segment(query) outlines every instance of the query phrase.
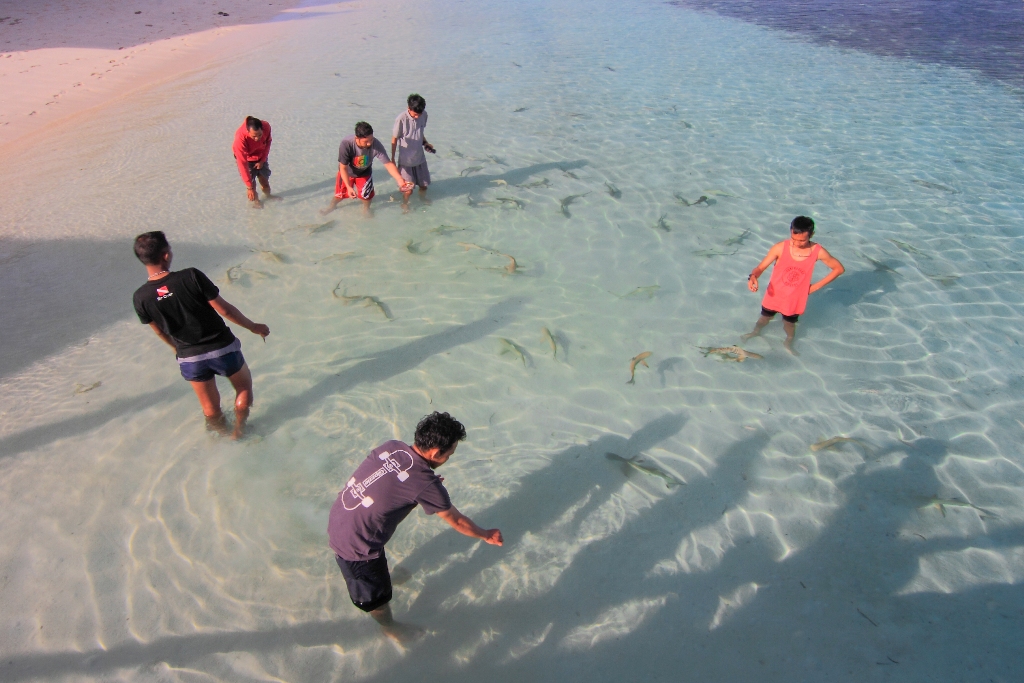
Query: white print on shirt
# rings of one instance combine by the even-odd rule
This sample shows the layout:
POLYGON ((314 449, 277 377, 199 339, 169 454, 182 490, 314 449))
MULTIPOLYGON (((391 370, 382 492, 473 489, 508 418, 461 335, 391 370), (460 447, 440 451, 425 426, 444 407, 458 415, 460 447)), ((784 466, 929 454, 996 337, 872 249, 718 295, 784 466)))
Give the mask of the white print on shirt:
POLYGON ((162 286, 157 288, 156 292, 158 296, 157 299, 162 300, 169 297, 173 295, 166 286, 162 286))
POLYGON ((374 501, 367 493, 370 487, 378 480, 390 472, 395 472, 399 482, 403 482, 409 478, 408 470, 414 465, 413 455, 403 450, 398 450, 393 453, 383 452, 378 457, 383 463, 382 467, 375 471, 360 482, 356 481, 354 477, 350 478, 343 493, 343 503, 346 510, 352 511, 361 505, 368 508, 373 505, 374 501))

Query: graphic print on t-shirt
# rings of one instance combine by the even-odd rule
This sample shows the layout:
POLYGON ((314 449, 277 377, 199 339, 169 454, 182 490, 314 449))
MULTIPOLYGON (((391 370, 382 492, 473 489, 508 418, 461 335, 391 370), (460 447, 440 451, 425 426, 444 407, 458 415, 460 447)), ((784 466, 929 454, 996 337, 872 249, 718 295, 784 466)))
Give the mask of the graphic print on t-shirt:
POLYGON ((373 484, 389 473, 394 472, 399 482, 403 482, 409 478, 408 470, 412 468, 414 463, 413 456, 405 450, 397 450, 390 453, 385 451, 377 456, 383 463, 381 467, 359 482, 353 477, 349 480, 342 494, 342 499, 345 509, 350 511, 362 506, 368 508, 374 504, 374 499, 367 493, 373 484))
POLYGON ((361 170, 366 169, 370 164, 370 154, 364 154, 359 156, 353 156, 351 164, 354 168, 361 170))
POLYGON ((165 298, 170 295, 169 290, 167 286, 161 286, 156 289, 156 292, 158 300, 161 300, 165 298))

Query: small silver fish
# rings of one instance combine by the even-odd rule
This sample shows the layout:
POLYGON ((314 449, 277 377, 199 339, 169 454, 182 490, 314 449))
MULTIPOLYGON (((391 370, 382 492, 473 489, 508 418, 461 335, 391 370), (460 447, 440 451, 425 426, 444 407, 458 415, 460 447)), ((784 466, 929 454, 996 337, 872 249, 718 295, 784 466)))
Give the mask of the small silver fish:
POLYGON ((606 65, 604 68, 610 71, 614 72, 617 70, 612 67, 606 65))
POLYGON ((647 464, 641 460, 639 455, 635 455, 629 458, 625 458, 617 454, 608 452, 605 456, 610 460, 621 462, 624 468, 624 472, 628 472, 628 468, 632 468, 643 473, 662 479, 669 488, 677 487, 686 484, 656 466, 647 464))
POLYGON ((948 287, 956 283, 961 277, 960 275, 927 275, 928 278, 934 280, 944 287, 948 287))
POLYGON ((513 109, 513 113, 519 113, 524 112, 528 110, 528 107, 521 107, 514 110, 513 109))
POLYGON ((620 295, 610 292, 619 298, 631 298, 644 296, 649 299, 653 297, 656 291, 660 289, 660 285, 652 285, 648 286, 637 287, 626 294, 620 295))
POLYGON ((456 232, 469 230, 469 228, 447 225, 442 225, 427 232, 433 234, 437 234, 441 236, 445 236, 456 232))
POLYGON ((414 243, 411 239, 406 243, 405 247, 408 252, 415 255, 422 255, 428 253, 430 250, 430 248, 424 249, 422 247, 422 243, 414 243))
POLYGON ((464 155, 456 149, 452 148, 451 152, 454 157, 458 158, 464 158, 464 155))
POLYGON ((730 256, 735 254, 739 251, 737 250, 730 252, 720 251, 713 249, 704 249, 706 250, 693 251, 692 253, 699 256, 707 258, 718 256, 730 256))
POLYGON ((494 201, 478 201, 467 195, 467 202, 469 206, 475 208, 493 206, 499 206, 500 204, 494 201))
POLYGON ((913 182, 918 185, 926 188, 945 192, 951 194, 959 194, 959 191, 941 184, 931 182, 917 179, 914 179, 913 182))
POLYGON ((543 187, 550 186, 550 182, 547 178, 543 178, 538 181, 533 181, 529 183, 517 185, 517 187, 524 188, 528 188, 543 187))
POLYGON ((610 196, 616 199, 620 199, 622 195, 621 191, 614 185, 606 182, 607 191, 610 196))
POLYGON ((97 388, 102 385, 102 381, 98 381, 90 385, 75 384, 74 394, 83 394, 93 390, 97 388))
POLYGON ((571 171, 567 170, 563 170, 563 175, 564 175, 573 179, 579 180, 579 178, 576 174, 571 171))
POLYGON ((554 337, 550 331, 547 327, 542 327, 542 340, 546 340, 552 348, 553 359, 557 359, 557 343, 554 337))
POLYGON ((486 159, 487 158, 497 165, 508 166, 504 158, 491 155, 487 155, 486 159))
POLYGON ((738 362, 744 362, 747 358, 756 359, 764 359, 761 355, 744 350, 737 346, 731 346, 727 347, 699 347, 706 357, 713 354, 718 355, 724 360, 738 362))
POLYGON ((506 338, 499 338, 502 346, 502 350, 500 355, 504 355, 510 352, 515 357, 520 358, 525 368, 527 363, 524 349, 513 341, 506 338))
POLYGON ((671 229, 669 225, 665 221, 666 214, 662 214, 659 218, 655 225, 651 227, 657 230, 668 233, 671 229))
POLYGON ((336 290, 342 286, 342 282, 339 282, 331 293, 334 297, 342 300, 345 305, 356 303, 363 301, 365 306, 374 306, 390 321, 394 319, 388 306, 377 297, 372 295, 347 295, 347 287, 340 296, 336 290))
POLYGON ((892 268, 885 264, 870 257, 866 255, 861 253, 860 255, 863 257, 873 265, 876 272, 888 272, 896 274, 897 272, 892 268))
POLYGON ((285 257, 281 254, 277 252, 266 250, 251 250, 255 253, 259 254, 263 258, 269 261, 280 263, 285 263, 285 257))
POLYGON ((326 231, 334 227, 337 221, 335 219, 321 224, 311 224, 300 226, 308 229, 308 234, 311 235, 326 231))
POLYGON ((736 198, 742 198, 738 196, 724 191, 718 190, 706 190, 704 191, 706 195, 725 197, 736 198))
POLYGON ((742 245, 743 241, 751 234, 751 230, 747 229, 742 233, 738 236, 733 237, 726 240, 723 244, 723 246, 742 245))
POLYGON ((330 261, 338 261, 345 260, 349 258, 354 258, 359 256, 355 251, 349 251, 351 252, 338 253, 332 254, 315 263, 324 263, 330 261))
POLYGON ((832 449, 844 443, 852 443, 862 448, 869 454, 873 454, 873 450, 863 441, 859 439, 840 436, 832 438, 815 443, 810 446, 811 451, 817 452, 818 451, 832 449))
POLYGON ((570 218, 571 214, 568 207, 577 199, 584 197, 590 194, 588 191, 587 193, 571 195, 562 199, 560 202, 561 211, 566 218, 570 218))
POLYGON ((919 250, 908 243, 893 239, 887 239, 898 248, 907 253, 923 256, 926 258, 931 258, 930 256, 919 250))
POLYGON ((506 204, 510 204, 514 205, 516 209, 522 209, 526 204, 520 200, 514 198, 508 197, 495 197, 498 201, 506 204))
POLYGON ((472 166, 467 168, 460 172, 460 177, 464 177, 475 172, 482 170, 484 168, 481 166, 472 166))
POLYGON ((963 507, 973 509, 981 513, 982 518, 989 517, 998 519, 998 516, 991 512, 965 501, 954 498, 950 499, 945 499, 935 497, 924 500, 923 504, 918 507, 923 508, 933 506, 937 507, 944 518, 946 515, 945 507, 963 507))
POLYGON ((630 360, 630 372, 631 376, 627 383, 628 384, 635 384, 635 369, 638 364, 649 368, 646 359, 653 355, 651 351, 644 351, 630 360))
POLYGON ((686 120, 679 119, 679 123, 683 125, 685 129, 693 129, 693 127, 689 122, 685 121, 686 120))

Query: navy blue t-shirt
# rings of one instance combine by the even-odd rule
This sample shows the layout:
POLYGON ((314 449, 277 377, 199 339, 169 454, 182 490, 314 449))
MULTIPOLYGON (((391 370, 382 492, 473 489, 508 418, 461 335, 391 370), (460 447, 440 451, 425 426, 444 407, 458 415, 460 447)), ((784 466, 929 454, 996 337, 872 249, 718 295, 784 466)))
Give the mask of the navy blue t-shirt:
POLYGON ((377 558, 398 526, 419 503, 427 515, 451 509, 452 505, 449 495, 439 478, 429 466, 427 461, 404 442, 391 440, 374 449, 353 474, 337 498, 330 512, 328 527, 330 547, 342 559, 350 561, 363 561, 377 558))

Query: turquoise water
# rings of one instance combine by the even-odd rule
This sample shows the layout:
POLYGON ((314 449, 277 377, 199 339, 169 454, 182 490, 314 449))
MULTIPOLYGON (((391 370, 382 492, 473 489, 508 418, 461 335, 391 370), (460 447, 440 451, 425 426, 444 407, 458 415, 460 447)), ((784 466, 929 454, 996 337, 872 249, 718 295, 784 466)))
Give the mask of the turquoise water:
POLYGON ((0 495, 8 521, 0 535, 3 660, 9 680, 404 680, 414 675, 464 680, 1016 680, 1023 564, 1021 261, 1024 117, 1018 92, 973 72, 817 46, 749 24, 657 3, 379 3, 315 7, 251 50, 81 118, 0 172, 4 306, 0 495), (351 604, 325 542, 326 517, 337 491, 369 448, 390 437, 408 438, 423 413, 448 410, 466 424, 470 436, 443 472, 458 509, 505 534, 504 548, 481 547, 422 514, 408 518, 388 549, 397 578, 395 614, 433 634, 405 652, 384 640, 351 604), (212 438, 166 347, 131 316, 130 298, 144 274, 129 252, 133 235, 153 228, 167 231, 179 266, 201 266, 243 312, 273 329, 266 343, 240 333, 257 384, 251 439, 237 444, 212 438), (380 173, 372 219, 351 205, 320 219, 333 187, 337 144, 363 118, 384 138, 412 90, 428 99, 432 203, 402 214, 393 183, 380 173), (736 344, 757 318, 760 296, 746 291, 745 276, 799 213, 816 219, 819 239, 846 266, 847 274, 812 298, 798 328, 798 358, 784 352, 779 322, 742 346, 764 358, 727 364, 698 348, 736 344), (273 124, 272 182, 284 201, 250 211, 229 153, 231 135, 248 113, 273 124), (674 486, 605 456, 640 457, 684 484, 674 486), (388 310, 345 304, 333 292, 378 296, 388 310), (653 352, 629 386, 629 359, 653 352), (813 451, 809 446, 839 435, 859 440, 813 451), (502 353, 502 337, 523 347, 524 359, 502 353), (544 326, 560 343, 553 359, 544 326))

